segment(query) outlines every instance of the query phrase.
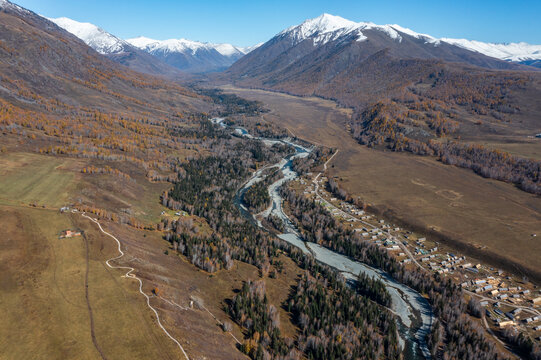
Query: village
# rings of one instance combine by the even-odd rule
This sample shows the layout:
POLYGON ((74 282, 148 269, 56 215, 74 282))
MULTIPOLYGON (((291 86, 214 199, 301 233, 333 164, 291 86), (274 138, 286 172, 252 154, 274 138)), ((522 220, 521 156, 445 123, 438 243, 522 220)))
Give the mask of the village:
POLYGON ((309 173, 291 183, 292 188, 324 206, 331 214, 345 226, 350 227, 364 239, 384 248, 399 261, 407 266, 416 266, 452 279, 468 295, 476 298, 483 308, 483 323, 493 335, 493 330, 514 330, 524 332, 537 341, 541 341, 541 290, 526 279, 518 277, 457 253, 422 235, 401 228, 371 214, 351 203, 339 199, 329 192, 327 188, 329 179, 321 174, 309 173))

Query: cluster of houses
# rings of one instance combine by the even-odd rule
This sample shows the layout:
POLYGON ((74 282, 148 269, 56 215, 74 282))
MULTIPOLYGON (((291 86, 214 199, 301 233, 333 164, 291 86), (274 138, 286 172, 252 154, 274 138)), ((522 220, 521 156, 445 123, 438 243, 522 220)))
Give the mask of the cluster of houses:
POLYGON ((500 309, 503 305, 498 302, 494 303, 492 309, 488 308, 488 301, 480 303, 486 307, 485 312, 486 316, 495 323, 501 328, 504 328, 510 326, 516 326, 522 323, 522 325, 530 327, 535 332, 541 331, 541 324, 538 323, 541 321, 541 316, 537 315, 524 318, 521 321, 519 318, 520 314, 524 314, 526 312, 521 308, 515 308, 512 310, 504 312, 500 309))
MULTIPOLYGON (((480 304, 486 308, 487 317, 500 327, 523 325, 536 332, 541 331, 541 316, 531 316, 531 311, 523 311, 521 307, 527 308, 526 305, 541 306, 541 296, 534 297, 530 289, 523 289, 519 286, 508 285, 502 279, 502 271, 498 270, 496 276, 487 276, 466 281, 461 284, 463 288, 492 299, 491 301, 483 300, 480 304), (489 301, 494 305, 489 308, 489 301)), ((422 237, 417 239, 413 238, 415 242, 414 253, 425 266, 435 272, 442 274, 451 274, 457 271, 467 279, 471 276, 481 277, 488 269, 480 264, 474 264, 467 262, 466 257, 450 253, 444 254, 438 252, 438 247, 433 245, 427 246, 426 238, 422 237)), ((396 237, 390 231, 399 232, 400 228, 387 225, 384 220, 378 220, 373 229, 368 226, 353 229, 367 240, 373 240, 375 244, 393 252, 402 258, 401 263, 411 263, 412 259, 402 252, 396 237)), ((356 226, 352 223, 359 218, 366 221, 373 217, 354 205, 340 201, 340 210, 327 204, 329 211, 335 216, 343 217, 347 221, 352 221, 351 227, 356 226), (344 216, 344 212, 352 216, 350 217, 344 216)), ((309 184, 304 190, 304 194, 316 194, 313 185, 309 184)), ((411 241, 409 233, 401 235, 407 240, 411 241)), ((320 180, 323 185, 328 180, 323 176, 320 180)), ((335 203, 340 200, 332 197, 330 201, 335 203)), ((538 340, 541 340, 541 336, 536 334, 538 340)), ((409 245, 408 241, 404 241, 405 246, 409 245)), ((512 280, 508 276, 506 280, 512 280)), ((320 202, 325 206, 325 202, 320 202)))
MULTIPOLYGON (((516 326, 520 324, 531 326, 532 331, 541 331, 541 324, 539 324, 541 317, 537 315, 525 317, 523 316, 526 312, 520 307, 512 307, 518 304, 525 305, 529 304, 534 306, 541 305, 541 297, 532 297, 532 291, 528 289, 524 289, 520 286, 510 286, 499 277, 491 276, 487 276, 486 278, 470 280, 462 283, 461 286, 470 290, 478 294, 482 294, 493 299, 493 306, 491 310, 488 306, 490 301, 486 300, 479 303, 487 308, 485 311, 488 318, 502 328, 509 326, 516 326), (501 309, 506 307, 511 310, 505 312, 501 309)), ((502 275, 501 270, 497 274, 502 275)))
POLYGON ((421 262, 428 263, 429 269, 441 274, 448 273, 452 273, 454 270, 468 268, 472 267, 472 263, 465 263, 467 257, 463 256, 458 256, 451 253, 446 254, 443 258, 439 257, 439 260, 435 260, 438 256, 436 253, 438 250, 437 246, 423 252, 422 249, 417 249, 415 253, 431 253, 430 255, 421 258, 421 262))

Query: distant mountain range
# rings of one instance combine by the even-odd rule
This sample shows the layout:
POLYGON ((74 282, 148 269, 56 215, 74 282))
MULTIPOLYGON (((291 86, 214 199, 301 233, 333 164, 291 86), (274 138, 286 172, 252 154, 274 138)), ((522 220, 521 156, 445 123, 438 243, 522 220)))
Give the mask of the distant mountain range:
MULTIPOLYGON (((541 67, 541 45, 532 45, 525 43, 495 44, 462 39, 438 38, 416 32, 398 25, 378 25, 368 22, 357 23, 337 16, 324 14, 314 19, 310 19, 297 26, 293 26, 281 32, 268 42, 274 42, 278 39, 285 39, 290 46, 295 46, 310 38, 314 48, 322 47, 328 43, 347 38, 353 39, 360 45, 369 49, 377 37, 381 47, 388 45, 393 49, 408 57, 427 58, 440 58, 447 61, 458 61, 491 68, 509 68, 494 59, 537 67, 541 67), (417 51, 412 48, 413 43, 417 51)), ((141 72, 171 76, 178 75, 178 70, 189 73, 204 73, 224 70, 262 44, 249 47, 240 47, 229 44, 216 44, 180 39, 156 40, 144 37, 123 40, 93 24, 79 22, 63 17, 50 20, 78 37, 101 54, 141 72)))
POLYGON ((199 42, 183 39, 155 40, 144 37, 140 37, 126 40, 132 45, 146 52, 155 56, 168 64, 185 71, 194 73, 224 70, 255 47, 242 48, 229 44, 216 44, 199 42))
POLYGON ((142 37, 126 40, 121 39, 90 23, 79 22, 65 17, 49 19, 67 31, 78 37, 101 54, 139 71, 154 74, 170 75, 175 73, 175 68, 190 73, 201 73, 224 70, 245 54, 257 47, 239 47, 229 44, 212 44, 183 39, 157 40, 142 37))

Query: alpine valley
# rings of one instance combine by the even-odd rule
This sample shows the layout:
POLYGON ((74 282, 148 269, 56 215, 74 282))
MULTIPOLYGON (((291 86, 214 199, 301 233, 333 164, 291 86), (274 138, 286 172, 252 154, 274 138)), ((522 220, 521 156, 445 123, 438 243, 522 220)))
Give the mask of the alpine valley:
MULTIPOLYGON (((160 41, 144 36, 124 39, 93 24, 64 17, 46 18, 7 0, 0 0, 0 306, 0 359, 368 359, 372 360, 463 359, 541 359, 541 110, 541 45, 492 43, 430 36, 401 26, 356 22, 326 13, 279 31, 265 42, 246 47, 185 39, 177 32, 160 41)), ((229 5, 243 14, 251 7, 234 1, 229 5)))

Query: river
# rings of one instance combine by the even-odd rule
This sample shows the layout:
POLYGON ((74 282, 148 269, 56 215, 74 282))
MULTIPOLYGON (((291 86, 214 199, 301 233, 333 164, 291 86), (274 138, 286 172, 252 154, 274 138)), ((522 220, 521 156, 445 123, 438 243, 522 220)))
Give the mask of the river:
MULTIPOLYGON (((347 280, 354 282, 359 273, 364 273, 383 282, 392 298, 392 303, 390 309, 398 318, 400 344, 403 348, 404 360, 431 359, 426 340, 431 328, 434 316, 428 301, 413 289, 399 282, 386 273, 312 242, 304 241, 295 227, 283 210, 282 205, 283 200, 280 194, 280 187, 285 183, 298 177, 298 175, 292 168, 292 159, 307 157, 312 150, 295 143, 290 139, 276 139, 256 138, 249 134, 247 130, 241 127, 235 127, 234 131, 240 136, 258 139, 269 145, 280 143, 290 145, 295 149, 295 153, 289 155, 277 163, 258 170, 251 177, 237 193, 237 204, 242 214, 260 227, 264 228, 259 218, 273 214, 282 220, 284 224, 284 233, 277 236, 283 240, 297 247, 307 254, 313 256, 316 260, 333 268, 342 273, 347 280), (269 168, 276 168, 281 170, 284 176, 270 185, 268 189, 272 202, 268 208, 258 214, 251 214, 242 202, 243 195, 249 187, 265 178, 265 170, 269 168)), ((227 127, 222 118, 213 118, 213 122, 225 128, 227 127)))

